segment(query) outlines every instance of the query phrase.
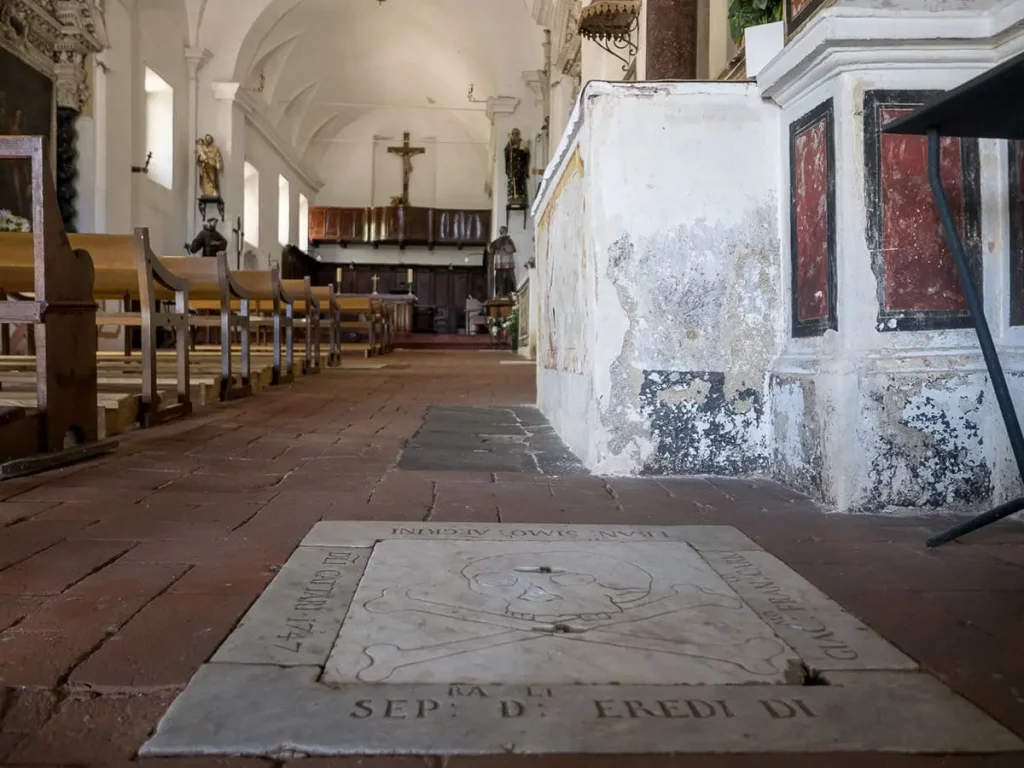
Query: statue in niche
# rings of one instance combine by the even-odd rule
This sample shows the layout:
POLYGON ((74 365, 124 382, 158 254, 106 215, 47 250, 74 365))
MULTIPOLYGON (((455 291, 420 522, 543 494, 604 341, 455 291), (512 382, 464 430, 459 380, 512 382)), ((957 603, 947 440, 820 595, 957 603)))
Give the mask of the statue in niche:
POLYGON ((505 148, 505 162, 507 181, 507 206, 511 208, 527 208, 529 204, 527 187, 530 171, 530 149, 523 141, 521 131, 515 127, 510 134, 508 143, 505 148))
POLYGON ((199 181, 201 196, 211 198, 221 198, 220 181, 220 175, 223 170, 223 162, 220 150, 216 145, 212 135, 208 134, 197 141, 197 161, 199 168, 199 181))
POLYGON ((508 234, 508 228, 503 226, 499 230, 499 237, 489 245, 488 250, 491 259, 494 276, 494 297, 507 297, 516 291, 515 267, 514 256, 517 250, 514 242, 508 234))
POLYGON ((218 253, 227 251, 228 241, 217 229, 217 219, 211 218, 205 223, 203 228, 190 244, 186 244, 186 248, 191 255, 201 251, 203 257, 216 257, 218 253))
POLYGON ((200 195, 198 200, 201 217, 206 219, 206 206, 210 203, 216 204, 222 220, 224 219, 224 203, 221 192, 221 174, 223 170, 223 161, 221 153, 215 143, 212 135, 208 134, 197 140, 196 149, 200 195))

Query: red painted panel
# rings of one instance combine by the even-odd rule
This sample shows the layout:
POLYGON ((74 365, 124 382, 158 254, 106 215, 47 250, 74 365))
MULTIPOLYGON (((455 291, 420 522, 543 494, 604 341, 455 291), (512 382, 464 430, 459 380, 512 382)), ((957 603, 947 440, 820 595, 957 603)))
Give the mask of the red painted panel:
POLYGON ((829 313, 828 250, 829 244, 829 173, 827 148, 828 136, 827 118, 824 116, 795 138, 795 184, 797 319, 801 321, 827 318, 829 313))
POLYGON ((791 0, 791 16, 795 17, 807 7, 808 7, 813 0, 791 0))
MULTIPOLYGON (((883 217, 882 235, 885 309, 892 311, 958 311, 966 308, 951 254, 942 232, 939 215, 932 198, 927 171, 927 140, 923 137, 883 134, 881 138, 881 186, 883 217)), ((959 139, 942 139, 940 159, 943 183, 962 237, 964 226, 963 170, 959 139)), ((882 125, 911 111, 908 107, 892 107, 879 110, 882 125)))

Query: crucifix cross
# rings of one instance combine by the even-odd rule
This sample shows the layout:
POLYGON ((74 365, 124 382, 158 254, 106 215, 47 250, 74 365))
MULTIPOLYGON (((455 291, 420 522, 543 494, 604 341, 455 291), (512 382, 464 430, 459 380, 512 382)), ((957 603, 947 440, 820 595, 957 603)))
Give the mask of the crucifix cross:
POLYGON ((403 164, 403 187, 402 202, 405 206, 409 204, 409 186, 411 174, 413 170, 411 158, 416 155, 425 153, 426 149, 422 147, 412 147, 410 144, 410 132, 404 132, 403 137, 403 145, 400 147, 389 147, 387 151, 390 153, 401 156, 403 164))

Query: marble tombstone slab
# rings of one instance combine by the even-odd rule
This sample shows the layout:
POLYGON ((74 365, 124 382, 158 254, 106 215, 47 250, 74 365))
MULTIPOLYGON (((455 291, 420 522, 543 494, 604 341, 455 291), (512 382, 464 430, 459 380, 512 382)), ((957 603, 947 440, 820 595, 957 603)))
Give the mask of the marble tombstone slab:
POLYGON ((731 527, 521 526, 498 524, 318 523, 235 630, 174 703, 141 753, 146 756, 427 754, 890 751, 912 753, 998 752, 1024 750, 1024 742, 918 668, 917 664, 773 556, 731 527))

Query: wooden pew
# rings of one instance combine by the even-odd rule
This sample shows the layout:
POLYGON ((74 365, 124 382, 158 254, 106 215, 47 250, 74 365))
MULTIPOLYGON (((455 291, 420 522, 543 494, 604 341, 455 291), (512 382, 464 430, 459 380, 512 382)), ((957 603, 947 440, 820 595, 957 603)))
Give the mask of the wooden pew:
POLYGON ((329 349, 328 360, 328 366, 333 367, 340 365, 340 330, 339 325, 341 317, 334 284, 326 286, 313 286, 311 289, 313 297, 319 304, 320 316, 320 324, 324 322, 325 316, 328 326, 329 349))
POLYGON ((320 310, 319 303, 313 294, 310 278, 308 276, 302 279, 281 280, 282 288, 293 310, 293 327, 303 329, 305 338, 303 373, 307 375, 319 373, 321 368, 320 334, 319 330, 320 310))
POLYGON ((171 274, 188 282, 190 309, 197 310, 211 308, 218 312, 218 316, 191 314, 189 321, 191 327, 219 327, 221 338, 221 400, 231 400, 250 395, 253 389, 252 384, 250 325, 250 303, 255 297, 235 279, 229 268, 225 251, 220 253, 214 258, 163 256, 158 259, 171 274), (240 337, 240 370, 238 380, 233 376, 232 337, 237 330, 240 337))
POLYGON ((365 342, 350 343, 340 343, 340 349, 341 353, 361 353, 366 358, 382 350, 382 343, 380 338, 381 324, 375 317, 375 310, 371 296, 343 296, 337 297, 337 302, 341 319, 338 324, 340 333, 356 333, 367 338, 365 342))
MULTIPOLYGON (((101 388, 129 393, 141 390, 134 422, 149 427, 170 419, 189 415, 192 411, 189 376, 187 298, 187 285, 163 268, 151 250, 147 229, 137 229, 134 235, 72 234, 68 236, 71 247, 89 253, 94 268, 93 300, 139 301, 139 312, 96 313, 97 326, 141 327, 141 357, 135 358, 128 347, 123 355, 97 354, 101 388), (176 372, 173 379, 161 378, 156 346, 157 327, 168 327, 176 333, 176 372), (176 397, 165 402, 160 393, 169 386, 174 387, 176 397), (159 301, 173 301, 174 309, 158 312, 159 301)), ((4 234, 6 268, 3 289, 9 292, 32 292, 32 235, 27 233, 4 234)), ((28 371, 33 362, 30 356, 0 357, 0 369, 11 383, 15 373, 28 371)), ((112 424, 124 423, 120 415, 112 424)), ((122 406, 111 404, 121 414, 122 406)))
MULTIPOLYGON (((0 478, 41 471, 108 452, 117 444, 111 440, 99 440, 96 355, 97 333, 95 321, 96 307, 92 294, 94 276, 91 260, 86 252, 72 249, 64 231, 42 137, 0 137, 0 158, 29 160, 31 167, 32 192, 33 298, 0 303, 0 323, 33 324, 36 340, 36 408, 4 407, 0 414, 0 478)), ((0 266, 6 249, 0 244, 0 266)))
POLYGON ((280 280, 279 268, 275 266, 268 270, 236 270, 232 274, 237 283, 246 289, 255 300, 255 307, 251 306, 250 325, 253 330, 270 325, 272 335, 273 374, 272 383, 276 385, 288 383, 294 380, 293 311, 291 296, 286 294, 280 280))

